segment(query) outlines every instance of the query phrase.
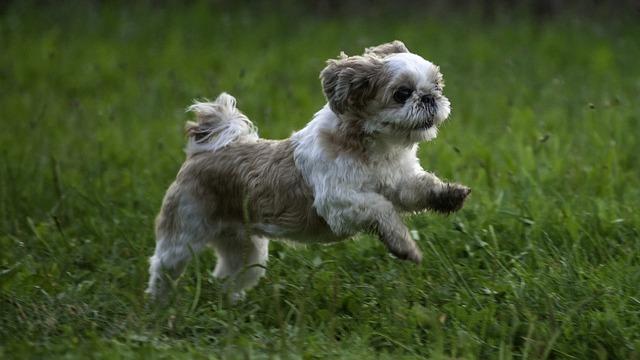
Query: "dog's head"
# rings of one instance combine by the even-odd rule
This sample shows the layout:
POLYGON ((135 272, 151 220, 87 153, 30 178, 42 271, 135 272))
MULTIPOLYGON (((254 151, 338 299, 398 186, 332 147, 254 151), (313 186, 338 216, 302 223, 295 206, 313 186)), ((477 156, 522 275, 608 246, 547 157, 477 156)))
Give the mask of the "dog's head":
POLYGON ((338 59, 329 60, 327 65, 320 75, 324 92, 330 107, 342 120, 354 122, 368 136, 382 136, 393 139, 412 142, 431 140, 437 136, 437 128, 450 114, 450 102, 443 94, 444 81, 438 66, 409 51, 401 41, 395 41, 366 49, 362 56, 348 56, 343 53, 338 59))

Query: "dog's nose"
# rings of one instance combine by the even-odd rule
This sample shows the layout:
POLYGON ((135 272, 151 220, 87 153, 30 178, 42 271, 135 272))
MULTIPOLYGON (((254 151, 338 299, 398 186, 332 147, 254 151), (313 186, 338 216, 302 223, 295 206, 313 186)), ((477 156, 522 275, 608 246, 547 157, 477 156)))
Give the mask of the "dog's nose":
POLYGON ((423 95, 421 98, 421 102, 426 105, 433 106, 435 105, 435 98, 432 96, 434 95, 426 94, 428 95, 423 95))

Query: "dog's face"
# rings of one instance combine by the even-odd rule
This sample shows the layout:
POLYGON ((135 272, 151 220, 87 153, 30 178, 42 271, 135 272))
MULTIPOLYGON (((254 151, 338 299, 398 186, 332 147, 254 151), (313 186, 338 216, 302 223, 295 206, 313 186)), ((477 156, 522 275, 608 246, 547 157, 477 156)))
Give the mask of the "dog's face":
POLYGON ((329 60, 327 66, 320 74, 324 91, 331 108, 344 121, 351 122, 351 127, 356 126, 369 136, 384 137, 405 142, 418 142, 436 138, 438 126, 450 115, 450 102, 443 94, 443 78, 437 66, 417 55, 410 53, 400 41, 393 42, 366 49, 364 55, 350 57, 343 54, 336 60, 329 60))

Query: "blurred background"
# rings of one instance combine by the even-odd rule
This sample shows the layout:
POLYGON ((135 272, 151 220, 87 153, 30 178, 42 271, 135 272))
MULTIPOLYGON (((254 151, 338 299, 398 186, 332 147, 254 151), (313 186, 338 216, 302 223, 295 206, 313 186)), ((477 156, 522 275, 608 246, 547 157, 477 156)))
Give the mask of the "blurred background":
POLYGON ((519 358, 638 358, 640 351, 640 213, 640 140, 640 3, 636 1, 327 1, 253 1, 0 1, 0 356, 98 356, 267 357, 291 355, 305 358, 348 357, 519 358), (428 213, 406 218, 426 256, 423 265, 415 266, 392 259, 376 239, 366 236, 333 246, 290 247, 273 242, 267 278, 237 307, 225 305, 219 283, 209 275, 216 257, 206 252, 193 262, 177 287, 172 305, 160 311, 149 311, 143 293, 147 276, 147 259, 153 248, 153 222, 164 193, 183 161, 185 109, 194 99, 214 98, 222 91, 230 92, 264 137, 282 139, 304 126, 325 102, 318 77, 327 60, 341 53, 360 54, 364 48, 396 39, 441 67, 454 111, 436 140, 420 147, 421 164, 441 177, 470 185, 474 194, 462 212, 446 217, 428 213))

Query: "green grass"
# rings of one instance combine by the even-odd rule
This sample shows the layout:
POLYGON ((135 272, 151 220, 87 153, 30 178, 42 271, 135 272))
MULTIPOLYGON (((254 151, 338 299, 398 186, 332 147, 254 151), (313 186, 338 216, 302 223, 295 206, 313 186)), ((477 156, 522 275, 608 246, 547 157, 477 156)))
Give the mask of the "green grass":
POLYGON ((489 23, 474 15, 397 17, 374 14, 355 19, 256 9, 223 10, 203 5, 120 8, 116 6, 57 4, 43 8, 16 1, 0 14, 0 357, 190 357, 415 358, 601 358, 638 359, 640 355, 640 120, 640 27, 636 18, 582 19, 572 16, 539 21, 523 16, 499 16, 489 23), (446 217, 426 213, 406 219, 419 234, 425 262, 418 266, 393 259, 376 239, 367 236, 333 246, 289 247, 275 242, 271 247, 268 276, 236 307, 224 303, 220 284, 209 275, 216 257, 208 251, 189 265, 170 308, 155 312, 147 309, 143 292, 147 278, 147 259, 154 247, 152 224, 163 194, 182 162, 184 109, 194 98, 215 97, 221 90, 231 92, 265 137, 283 138, 303 126, 324 102, 317 77, 327 58, 398 38, 414 51, 442 66, 454 112, 438 139, 421 147, 422 165, 444 178, 471 185, 474 193, 462 212, 446 217))

